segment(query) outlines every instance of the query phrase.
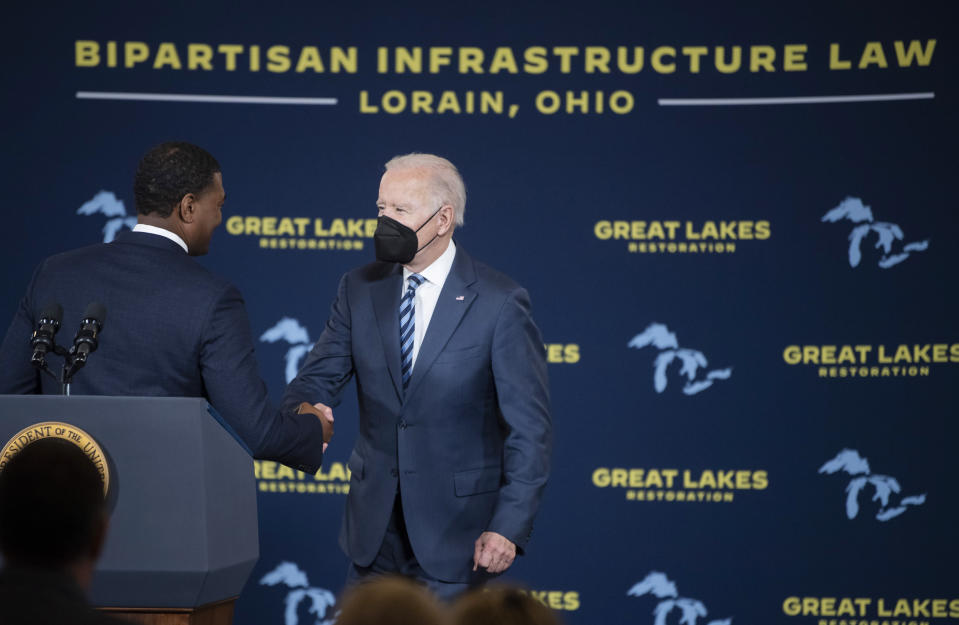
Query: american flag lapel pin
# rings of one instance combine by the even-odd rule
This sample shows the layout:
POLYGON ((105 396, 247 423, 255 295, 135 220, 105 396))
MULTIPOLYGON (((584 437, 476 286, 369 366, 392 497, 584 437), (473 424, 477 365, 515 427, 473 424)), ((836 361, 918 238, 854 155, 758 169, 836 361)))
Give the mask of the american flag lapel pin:
POLYGON ((465 297, 464 295, 460 295, 455 298, 457 302, 458 301, 464 301, 465 297))

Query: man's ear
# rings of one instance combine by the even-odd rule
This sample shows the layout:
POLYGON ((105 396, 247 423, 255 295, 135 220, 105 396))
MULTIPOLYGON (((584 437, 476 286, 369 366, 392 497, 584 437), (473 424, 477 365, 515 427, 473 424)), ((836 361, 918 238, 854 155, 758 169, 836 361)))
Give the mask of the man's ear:
POLYGON ((444 204, 437 215, 439 221, 438 226, 438 234, 442 236, 452 228, 455 220, 455 213, 453 207, 448 204, 444 204))
POLYGON ((185 223, 193 223, 196 215, 196 205, 195 207, 196 198, 193 193, 188 193, 182 197, 176 208, 181 221, 185 223))

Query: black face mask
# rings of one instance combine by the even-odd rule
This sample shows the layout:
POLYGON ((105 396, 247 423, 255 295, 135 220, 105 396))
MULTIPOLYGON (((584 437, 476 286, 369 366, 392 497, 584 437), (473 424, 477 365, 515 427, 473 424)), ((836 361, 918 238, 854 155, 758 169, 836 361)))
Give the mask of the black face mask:
POLYGON ((415 231, 394 219, 383 215, 378 218, 378 224, 374 234, 374 241, 376 258, 381 261, 406 264, 412 261, 417 253, 433 242, 437 238, 438 234, 423 246, 417 249, 418 241, 417 234, 439 211, 443 207, 440 207, 415 231))

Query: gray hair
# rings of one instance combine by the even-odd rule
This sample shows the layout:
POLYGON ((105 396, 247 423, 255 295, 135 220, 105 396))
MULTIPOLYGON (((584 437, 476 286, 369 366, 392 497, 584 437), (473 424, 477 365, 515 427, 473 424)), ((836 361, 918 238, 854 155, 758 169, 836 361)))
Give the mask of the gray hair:
POLYGON ((462 178, 457 169, 449 160, 432 154, 411 153, 392 158, 385 165, 385 171, 411 169, 424 169, 429 172, 431 192, 438 203, 451 205, 453 208, 456 226, 462 226, 464 222, 466 195, 465 185, 462 178))

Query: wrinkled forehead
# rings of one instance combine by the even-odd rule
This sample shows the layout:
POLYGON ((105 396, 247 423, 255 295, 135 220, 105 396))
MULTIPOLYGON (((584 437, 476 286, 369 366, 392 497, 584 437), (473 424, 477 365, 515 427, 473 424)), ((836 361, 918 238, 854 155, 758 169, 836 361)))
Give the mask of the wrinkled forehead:
POLYGON ((411 205, 418 207, 428 203, 433 194, 432 176, 430 172, 423 168, 406 168, 386 171, 380 181, 378 201, 386 205, 411 205))

